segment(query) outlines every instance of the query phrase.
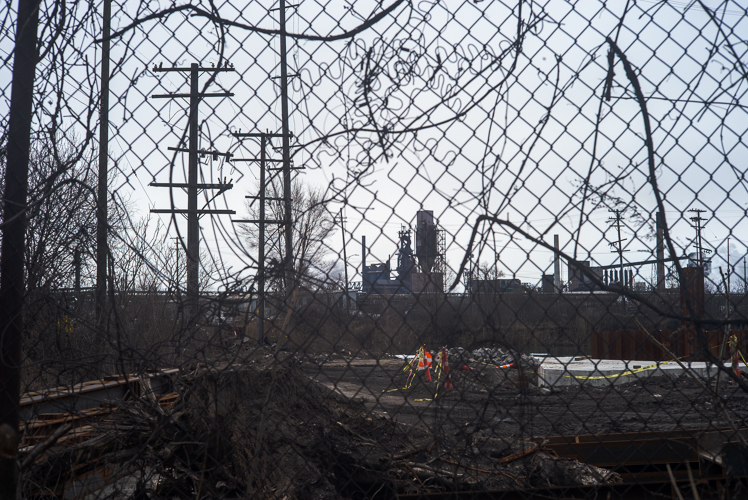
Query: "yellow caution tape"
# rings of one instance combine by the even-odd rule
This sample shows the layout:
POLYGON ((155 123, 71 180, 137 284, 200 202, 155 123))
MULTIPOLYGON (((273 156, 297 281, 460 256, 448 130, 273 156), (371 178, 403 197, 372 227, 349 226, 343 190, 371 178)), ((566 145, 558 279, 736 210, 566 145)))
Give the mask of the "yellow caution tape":
MULTIPOLYGON (((597 376, 586 376, 566 375, 562 376, 566 378, 571 378, 583 380, 594 380, 616 378, 627 375, 629 375, 649 370, 654 369, 658 367, 672 362, 672 360, 659 363, 657 363, 633 370, 625 371, 617 374, 597 376)), ((538 372, 539 374, 544 375, 550 375, 545 372, 538 372)))
POLYGON ((404 372, 411 368, 416 361, 422 359, 420 358, 425 357, 425 355, 423 351, 423 347, 421 347, 413 358, 406 365, 403 369, 404 372))
POLYGON ((476 360, 477 363, 493 367, 499 369, 504 369, 509 368, 513 365, 516 363, 512 363, 503 365, 496 365, 492 363, 488 363, 477 361, 476 360))
POLYGON ((406 386, 402 388, 397 388, 389 390, 384 390, 381 392, 386 393, 409 389, 412 384, 412 382, 415 377, 410 378, 410 376, 406 386))
POLYGON ((739 355, 743 362, 748 367, 748 363, 742 353, 739 349, 737 349, 739 342, 736 335, 735 336, 734 334, 729 337, 728 341, 731 351, 734 347, 736 350, 738 355, 739 355))
POLYGON ((397 388, 389 390, 384 390, 381 392, 386 393, 409 389, 415 377, 414 375, 411 379, 414 364, 421 359, 425 355, 423 351, 423 347, 421 347, 414 357, 407 363, 403 370, 404 373, 410 368, 412 373, 408 375, 407 383, 405 387, 401 388, 397 388))
MULTIPOLYGON (((615 378, 623 376, 637 373, 653 369, 666 364, 673 362, 673 360, 669 360, 664 362, 652 364, 638 369, 626 371, 618 374, 598 376, 593 377, 591 376, 585 376, 565 375, 564 377, 568 378, 572 378, 586 380, 594 380, 611 378, 615 378)), ((745 364, 748 366, 748 363, 740 350, 738 353, 745 364)), ((688 356, 683 356, 676 359, 680 360, 688 356)), ((545 372, 539 372, 537 373, 545 375, 545 372)))
POLYGON ((428 398, 414 399, 414 401, 419 402, 428 401, 432 401, 437 398, 441 374, 443 370, 442 369, 442 364, 441 359, 437 364, 435 371, 435 373, 437 380, 435 391, 433 398, 428 398))

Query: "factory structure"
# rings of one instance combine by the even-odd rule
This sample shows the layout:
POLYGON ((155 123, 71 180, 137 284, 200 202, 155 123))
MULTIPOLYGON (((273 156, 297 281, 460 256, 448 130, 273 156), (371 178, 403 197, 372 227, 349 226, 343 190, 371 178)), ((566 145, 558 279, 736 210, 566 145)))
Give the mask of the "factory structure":
MULTIPOLYGON (((618 265, 612 266, 591 266, 589 260, 584 261, 579 261, 576 265, 569 262, 568 269, 568 278, 567 285, 568 291, 576 292, 593 291, 601 289, 589 276, 591 273, 600 282, 607 286, 618 286, 623 288, 632 289, 634 286, 634 271, 628 266, 620 270, 618 265)), ((552 279, 552 275, 544 275, 543 284, 544 291, 549 286, 552 279)))
POLYGON ((444 288, 444 274, 445 248, 444 231, 440 229, 434 219, 433 211, 422 210, 417 212, 415 231, 403 226, 398 233, 398 246, 396 251, 397 265, 393 272, 391 265, 392 255, 386 262, 367 264, 367 253, 366 238, 362 236, 362 282, 361 291, 368 294, 397 295, 441 292, 444 288), (413 248, 413 232, 415 237, 415 252, 413 248))
MULTIPOLYGON (((366 237, 362 237, 362 281, 358 290, 364 294, 403 295, 439 292, 444 291, 445 259, 445 231, 439 227, 431 210, 421 210, 416 213, 415 229, 403 225, 398 233, 397 247, 385 262, 367 263, 368 251, 366 237), (392 263, 396 258, 396 266, 392 268, 392 263)), ((553 273, 541 275, 540 286, 524 283, 515 278, 479 278, 467 271, 464 282, 466 294, 497 294, 528 291, 535 288, 542 293, 581 292, 592 292, 633 289, 645 283, 635 281, 639 267, 646 265, 657 265, 657 280, 651 285, 662 292, 665 288, 665 264, 677 260, 688 260, 686 267, 703 267, 709 273, 709 261, 698 254, 673 258, 665 258, 662 223, 658 212, 656 256, 654 260, 627 262, 622 259, 616 264, 592 266, 590 260, 567 261, 567 281, 562 280, 559 235, 554 235, 554 248, 553 273)))

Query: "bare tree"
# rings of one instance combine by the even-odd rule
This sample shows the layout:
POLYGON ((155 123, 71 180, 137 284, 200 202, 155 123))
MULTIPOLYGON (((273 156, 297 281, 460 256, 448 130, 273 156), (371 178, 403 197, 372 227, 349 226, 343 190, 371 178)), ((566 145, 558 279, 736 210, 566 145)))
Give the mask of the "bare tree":
POLYGON ((495 280, 504 277, 505 275, 504 271, 498 268, 497 263, 490 263, 486 261, 482 261, 479 265, 475 271, 477 275, 477 279, 486 280, 495 280))
POLYGON ((43 137, 33 143, 29 163, 29 189, 26 236, 27 244, 25 255, 26 286, 29 292, 75 286, 87 281, 94 242, 95 222, 90 215, 96 207, 93 188, 96 184, 95 171, 92 167, 93 159, 91 155, 81 156, 75 149, 76 139, 59 134, 52 140, 47 140, 43 137))
MULTIPOLYGON (((334 261, 328 258, 331 252, 326 240, 336 231, 332 215, 327 209, 322 189, 304 184, 297 180, 292 186, 293 253, 292 257, 297 281, 302 287, 315 290, 327 287, 335 280, 333 273, 334 261)), ((268 225, 266 229, 266 271, 269 288, 278 292, 286 291, 285 278, 282 273, 283 265, 286 259, 285 248, 285 235, 282 226, 268 225)), ((278 200, 268 201, 266 208, 266 219, 284 220, 283 202, 278 200)), ((244 230, 250 248, 257 249, 259 238, 259 228, 255 225, 248 225, 244 230)), ((273 181, 267 187, 267 198, 283 198, 283 187, 281 181, 273 181)), ((246 212, 251 219, 259 219, 259 202, 255 200, 246 202, 246 212)))

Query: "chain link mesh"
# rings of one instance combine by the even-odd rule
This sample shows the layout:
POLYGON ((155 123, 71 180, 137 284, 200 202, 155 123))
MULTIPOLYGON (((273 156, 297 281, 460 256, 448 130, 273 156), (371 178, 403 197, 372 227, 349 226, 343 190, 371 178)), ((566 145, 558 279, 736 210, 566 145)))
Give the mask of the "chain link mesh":
MULTIPOLYGON (((100 145, 104 2, 41 2, 28 167, 21 365, 4 361, 0 391, 13 395, 12 370, 20 371, 18 476, 23 497, 100 498, 744 498, 748 476, 746 350, 746 107, 748 10, 737 1, 436 1, 172 2, 113 1, 111 7, 107 144, 100 145), (107 147, 107 239, 97 240, 99 147, 107 147), (97 250, 106 245, 106 302, 97 310, 97 250)), ((0 9, 2 176, 7 183, 17 7, 8 0, 0 9)))

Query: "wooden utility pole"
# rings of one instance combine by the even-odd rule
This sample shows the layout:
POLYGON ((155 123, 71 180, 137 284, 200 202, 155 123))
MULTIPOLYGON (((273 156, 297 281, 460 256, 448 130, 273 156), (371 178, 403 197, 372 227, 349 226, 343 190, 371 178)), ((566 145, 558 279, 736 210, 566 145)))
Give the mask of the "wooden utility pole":
POLYGON ((288 96, 287 42, 286 19, 286 0, 280 0, 279 6, 280 24, 280 44, 281 96, 282 126, 282 142, 283 176, 285 213, 286 290, 285 300, 287 307, 291 307, 290 301, 295 285, 293 254, 293 232, 291 186, 291 173, 290 142, 288 96))
POLYGON ((665 217, 659 210, 656 214, 656 254, 657 264, 656 262, 657 277, 656 288, 658 292, 666 292, 665 272, 664 241, 665 217))
POLYGON ((345 235, 345 219, 343 215, 343 207, 341 207, 340 212, 340 219, 342 240, 343 250, 344 274, 344 298, 343 303, 346 313, 350 310, 349 304, 348 289, 349 285, 348 283, 347 260, 346 242, 345 235))
POLYGON ((231 159, 231 153, 221 153, 214 151, 198 151, 198 104, 203 97, 230 97, 235 94, 228 92, 221 92, 208 94, 199 92, 199 72, 221 72, 234 71, 234 67, 201 67, 196 63, 192 63, 189 68, 185 67, 164 68, 160 66, 152 68, 154 72, 189 72, 190 78, 190 90, 188 94, 181 93, 155 94, 151 98, 189 98, 190 105, 189 118, 189 143, 188 148, 168 148, 169 150, 189 153, 188 183, 159 183, 153 182, 149 185, 156 187, 182 188, 187 190, 188 198, 188 209, 151 209, 152 213, 186 214, 188 222, 187 240, 187 293, 190 304, 190 314, 194 317, 198 315, 199 301, 199 215, 230 214, 236 214, 234 210, 219 209, 215 210, 205 209, 198 209, 198 190, 217 189, 219 194, 234 187, 231 183, 222 183, 214 184, 198 183, 198 155, 202 156, 209 155, 216 159, 221 155, 231 159))
POLYGON ((175 294, 179 291, 180 284, 179 265, 179 247, 180 237, 176 236, 171 238, 175 243, 175 277, 174 281, 175 285, 175 294))
POLYGON ((107 264, 108 254, 107 234, 108 214, 108 133, 109 121, 108 117, 109 105, 109 86, 110 72, 109 68, 110 50, 110 36, 111 0, 103 0, 102 54, 101 71, 100 77, 101 81, 100 124, 98 170, 97 203, 96 265, 97 263, 96 278, 95 307, 97 324, 102 329, 106 316, 107 264))
POLYGON ((562 293, 560 258, 559 253, 560 249, 559 240, 559 235, 555 234, 554 237, 554 283, 555 293, 562 293))
MULTIPOLYGON (((613 252, 618 253, 619 259, 619 282, 622 292, 626 287, 626 281, 624 276, 623 263, 623 253, 627 251, 623 249, 622 244, 626 239, 622 238, 621 229, 622 216, 619 210, 609 209, 609 212, 614 213, 614 217, 610 217, 607 221, 616 226, 617 232, 617 240, 610 243, 610 246, 614 248, 613 252)), ((626 300, 625 295, 622 294, 622 302, 624 313, 626 310, 626 300)))
POLYGON ((249 199, 258 199, 260 204, 259 213, 259 219, 253 219, 231 220, 235 223, 247 223, 258 224, 258 272, 257 276, 258 288, 258 305, 257 312, 258 320, 256 332, 256 340, 261 343, 264 338, 265 296, 265 224, 272 224, 286 225, 287 217, 280 220, 268 220, 265 215, 266 201, 285 201, 285 197, 266 197, 266 190, 267 184, 266 177, 267 163, 278 163, 284 160, 267 159, 266 152, 269 139, 275 137, 282 137, 282 134, 264 133, 243 133, 239 132, 232 135, 238 138, 260 138, 261 144, 261 158, 237 159, 233 161, 260 162, 260 191, 258 196, 245 196, 249 199))
POLYGON ((609 212, 614 213, 614 217, 610 217, 608 221, 617 228, 617 240, 609 243, 614 248, 613 252, 618 254, 619 258, 619 280, 622 287, 625 287, 625 283, 623 271, 623 254, 626 250, 622 248, 623 241, 626 241, 626 238, 622 238, 621 229, 622 216, 619 210, 615 210, 609 209, 609 212))
POLYGON ((702 209, 689 209, 689 212, 693 212, 697 215, 689 219, 694 223, 692 227, 696 230, 696 241, 695 245, 697 250, 697 265, 700 267, 704 267, 706 261, 704 257, 704 253, 711 253, 711 250, 704 248, 701 233, 703 228, 702 221, 708 220, 701 217, 701 214, 707 212, 702 209))

